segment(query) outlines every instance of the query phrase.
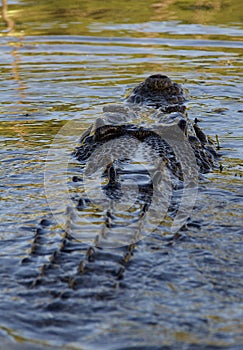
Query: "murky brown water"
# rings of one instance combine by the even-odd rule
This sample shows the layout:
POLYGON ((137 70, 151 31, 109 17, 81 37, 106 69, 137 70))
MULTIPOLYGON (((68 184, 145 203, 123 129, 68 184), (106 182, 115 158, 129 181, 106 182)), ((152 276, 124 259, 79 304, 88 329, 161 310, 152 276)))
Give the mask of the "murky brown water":
MULTIPOLYGON (((0 281, 0 337, 3 349, 187 349, 242 349, 242 333, 242 134, 242 15, 241 5, 239 1, 157 1, 67 1, 8 1, 8 14, 15 24, 14 31, 7 33, 4 23, 0 21, 0 110, 1 174, 0 281), (167 244, 168 227, 162 226, 138 246, 118 286, 112 273, 117 268, 115 260, 120 259, 120 250, 112 251, 110 258, 104 259, 111 265, 111 273, 103 272, 100 266, 74 289, 61 277, 75 270, 86 248, 73 244, 70 250, 49 274, 49 278, 45 285, 30 289, 29 284, 39 273, 39 267, 46 263, 46 254, 58 246, 62 232, 59 224, 46 228, 43 246, 39 256, 31 258, 29 263, 21 265, 21 260, 29 256, 34 233, 41 219, 51 213, 44 187, 44 171, 48 150, 60 128, 72 121, 76 123, 77 129, 63 135, 57 146, 68 154, 73 150, 77 138, 98 116, 102 105, 112 102, 120 102, 126 91, 149 75, 161 71, 190 90, 189 115, 192 119, 196 116, 202 120, 200 126, 213 138, 219 135, 222 170, 216 169, 200 179, 199 192, 189 226, 173 246, 167 244)), ((71 162, 68 176, 78 173, 76 161, 71 162)))

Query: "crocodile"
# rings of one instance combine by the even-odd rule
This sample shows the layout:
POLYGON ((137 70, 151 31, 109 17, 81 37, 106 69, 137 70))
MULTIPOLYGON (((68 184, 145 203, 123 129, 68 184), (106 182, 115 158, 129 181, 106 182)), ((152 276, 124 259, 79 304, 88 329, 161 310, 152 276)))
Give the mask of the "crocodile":
MULTIPOLYGON (((21 260, 26 272, 21 273, 20 283, 30 288, 37 288, 44 285, 49 287, 45 290, 52 296, 67 299, 70 295, 70 290, 79 291, 83 297, 109 298, 115 288, 122 285, 124 274, 138 248, 137 242, 144 237, 144 230, 153 231, 155 226, 162 227, 161 220, 164 215, 174 219, 178 210, 178 204, 182 199, 181 189, 185 189, 185 182, 193 188, 197 186, 198 174, 205 173, 214 167, 217 154, 210 139, 206 136, 199 126, 199 119, 189 120, 185 104, 187 97, 183 88, 165 75, 157 74, 150 76, 132 90, 125 98, 122 104, 104 105, 103 116, 98 118, 82 135, 73 155, 80 165, 81 177, 74 175, 71 182, 80 184, 80 188, 84 187, 85 180, 99 171, 102 184, 97 187, 97 177, 94 178, 95 188, 94 192, 98 191, 97 197, 92 201, 84 190, 72 198, 77 209, 74 214, 73 208, 67 208, 65 228, 59 229, 55 235, 55 223, 47 218, 42 219, 34 231, 28 255, 21 260), (75 229, 76 212, 82 217, 97 217, 97 224, 92 229, 92 234, 86 239, 81 235, 89 229, 86 220, 84 229, 76 223, 77 228, 75 229), (29 269, 30 264, 35 266, 34 271, 29 269), (119 210, 127 204, 125 210, 119 210), (147 225, 146 220, 150 221, 147 225)), ((161 237, 160 243, 171 245, 180 238, 180 231, 161 237)))

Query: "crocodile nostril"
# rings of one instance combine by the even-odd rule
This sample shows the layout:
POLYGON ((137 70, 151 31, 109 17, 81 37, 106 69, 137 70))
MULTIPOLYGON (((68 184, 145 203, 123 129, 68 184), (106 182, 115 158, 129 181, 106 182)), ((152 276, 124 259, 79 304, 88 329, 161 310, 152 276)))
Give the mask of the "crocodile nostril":
POLYGON ((154 79, 167 79, 169 78, 165 75, 159 74, 156 74, 149 76, 149 78, 154 79))
POLYGON ((168 88, 172 86, 172 82, 167 76, 159 74, 155 74, 157 75, 152 75, 148 77, 145 81, 145 86, 152 91, 156 91, 160 90, 161 91, 168 88))

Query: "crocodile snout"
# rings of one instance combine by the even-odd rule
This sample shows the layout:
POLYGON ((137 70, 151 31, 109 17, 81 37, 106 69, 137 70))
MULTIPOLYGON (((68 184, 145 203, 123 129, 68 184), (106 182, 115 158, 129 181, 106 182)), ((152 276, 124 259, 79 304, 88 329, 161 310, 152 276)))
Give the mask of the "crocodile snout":
POLYGON ((172 85, 172 81, 166 75, 158 74, 157 74, 149 76, 145 81, 145 84, 148 89, 153 90, 163 90, 168 88, 172 85))

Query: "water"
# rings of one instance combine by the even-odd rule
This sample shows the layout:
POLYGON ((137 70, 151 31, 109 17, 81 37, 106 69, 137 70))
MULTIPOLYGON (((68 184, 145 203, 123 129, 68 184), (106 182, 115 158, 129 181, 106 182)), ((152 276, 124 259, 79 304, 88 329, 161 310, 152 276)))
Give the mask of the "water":
MULTIPOLYGON (((105 3, 97 1, 42 2, 18 1, 8 1, 9 17, 15 21, 15 31, 8 33, 1 22, 0 51, 0 92, 1 192, 0 265, 1 274, 0 311, 0 335, 3 349, 94 349, 240 349, 242 345, 242 156, 241 130, 242 110, 242 33, 241 5, 239 1, 218 2, 171 1, 162 3, 154 1, 124 1, 105 3), (21 264, 21 260, 29 256, 35 230, 42 218, 51 214, 44 187, 44 170, 49 148, 59 130, 71 120, 77 126, 58 138, 58 146, 67 156, 72 151, 79 136, 98 117, 102 105, 120 102, 126 91, 149 75, 158 72, 166 74, 189 89, 190 100, 187 104, 190 118, 198 117, 205 132, 213 138, 219 136, 222 171, 217 168, 200 180, 198 197, 187 229, 181 232, 178 240, 171 245, 167 226, 162 226, 135 247, 132 258, 126 266, 123 279, 119 281, 113 276, 123 252, 116 250, 99 266, 74 288, 60 278, 75 270, 85 249, 77 244, 70 247, 71 255, 64 254, 63 261, 57 261, 54 269, 48 272, 49 280, 43 285, 30 289, 28 282, 39 276, 39 269, 46 261, 45 249, 52 251, 60 244, 62 231, 58 223, 46 229, 40 255, 31 257, 31 263, 21 264)), ((78 167, 74 160, 70 164, 69 180, 78 167)), ((59 177, 57 163, 55 175, 59 177)))

